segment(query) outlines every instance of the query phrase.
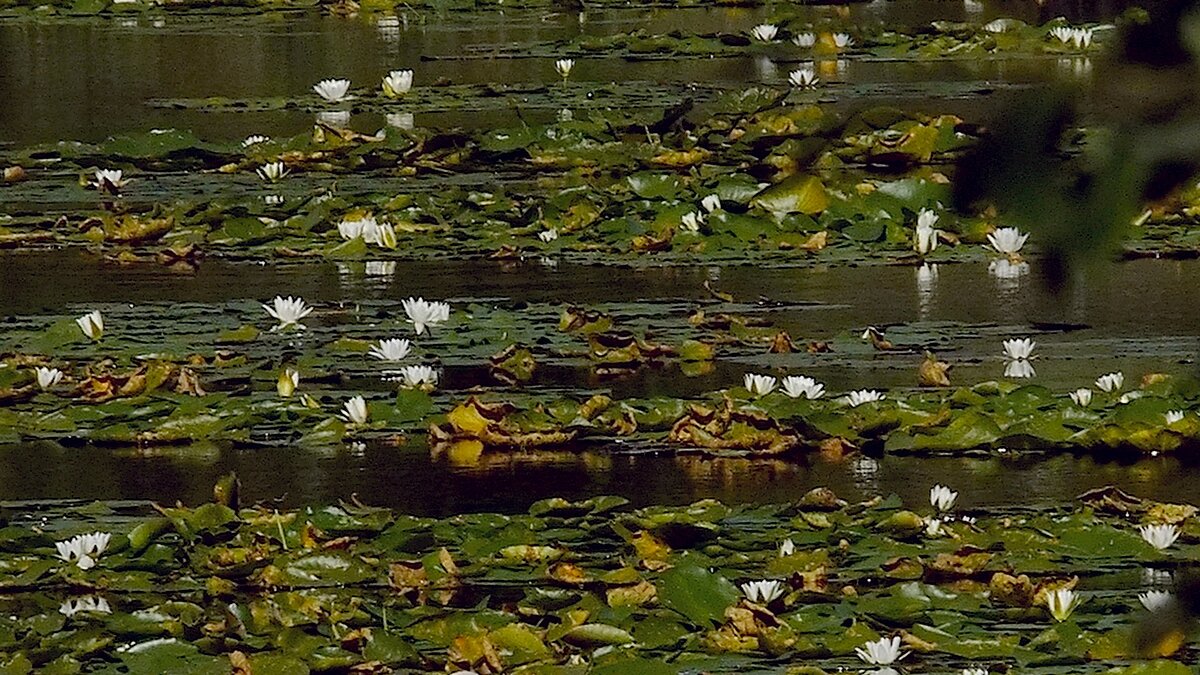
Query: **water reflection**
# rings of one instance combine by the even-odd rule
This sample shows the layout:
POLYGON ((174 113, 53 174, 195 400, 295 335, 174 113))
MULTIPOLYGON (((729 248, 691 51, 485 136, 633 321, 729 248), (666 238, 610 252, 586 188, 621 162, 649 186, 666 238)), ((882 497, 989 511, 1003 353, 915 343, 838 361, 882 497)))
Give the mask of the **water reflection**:
MULTIPOLYGON (((858 500, 895 493, 913 508, 925 506, 933 483, 949 485, 959 491, 958 510, 965 513, 980 507, 1059 505, 1090 489, 1112 484, 1141 497, 1177 502, 1200 503, 1200 484, 1176 479, 1191 469, 1176 459, 1167 457, 1127 464, 1066 456, 1044 457, 1011 455, 1009 459, 880 457, 858 456, 843 462, 801 457, 789 459, 714 458, 689 454, 617 454, 601 449, 524 452, 485 452, 478 448, 460 448, 434 456, 419 440, 399 446, 368 443, 322 448, 235 449, 209 443, 153 450, 111 450, 89 447, 66 448, 49 442, 0 446, 0 500, 53 499, 148 499, 166 502, 200 503, 209 499, 212 484, 223 473, 236 470, 243 483, 243 496, 250 501, 279 500, 281 506, 331 502, 356 496, 362 501, 426 515, 443 515, 464 509, 522 511, 535 501, 552 496, 580 499, 599 494, 620 494, 639 504, 681 504, 712 497, 728 503, 787 502, 797 500, 814 487, 830 487, 843 499, 858 500)), ((1145 585, 1167 583, 1156 577, 1145 585)))

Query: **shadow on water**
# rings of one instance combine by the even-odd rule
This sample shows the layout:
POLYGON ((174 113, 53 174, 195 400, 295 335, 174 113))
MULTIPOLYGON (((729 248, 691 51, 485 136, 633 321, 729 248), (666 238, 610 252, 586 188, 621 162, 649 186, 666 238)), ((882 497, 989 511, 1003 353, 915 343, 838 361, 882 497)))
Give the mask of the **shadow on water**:
POLYGON ((577 500, 604 493, 629 497, 636 504, 682 504, 711 497, 729 503, 777 503, 797 499, 813 487, 828 486, 843 498, 854 500, 895 493, 911 504, 925 503, 930 485, 941 482, 961 490, 961 508, 1047 505, 1060 503, 1087 490, 1111 483, 1145 498, 1200 503, 1200 483, 1172 479, 1191 470, 1177 459, 1159 458, 1128 464, 1068 456, 1013 458, 966 458, 858 457, 839 462, 816 459, 766 460, 662 454, 615 454, 606 450, 498 453, 457 460, 433 459, 421 440, 402 447, 368 445, 363 448, 343 447, 323 452, 301 449, 231 449, 209 444, 160 449, 147 453, 86 447, 66 448, 50 443, 0 447, 0 501, 55 499, 112 500, 139 499, 196 504, 210 499, 211 484, 224 473, 236 470, 243 483, 243 498, 253 501, 279 500, 282 506, 332 502, 354 496, 364 502, 422 515, 441 516, 463 511, 523 511, 536 500, 556 496, 577 500))

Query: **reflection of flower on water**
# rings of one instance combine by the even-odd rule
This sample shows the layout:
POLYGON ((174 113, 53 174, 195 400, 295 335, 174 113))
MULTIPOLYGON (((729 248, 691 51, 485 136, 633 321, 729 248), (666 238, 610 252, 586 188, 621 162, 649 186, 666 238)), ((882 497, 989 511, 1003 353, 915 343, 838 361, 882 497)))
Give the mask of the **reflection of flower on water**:
POLYGON ((1036 376, 1036 372, 1031 363, 1025 360, 1014 360, 1006 362, 1004 373, 1004 377, 1019 379, 1031 378, 1036 376))
POLYGON ((396 262, 392 261, 368 261, 365 265, 365 271, 366 275, 370 276, 389 277, 394 275, 396 268, 396 262))
POLYGON ((916 285, 918 300, 918 310, 921 318, 925 318, 931 308, 933 295, 938 279, 938 265, 925 263, 916 269, 916 285))
POLYGON ((869 494, 878 492, 879 469, 880 465, 878 461, 872 458, 860 455, 855 459, 851 465, 851 469, 856 487, 863 492, 869 494))
POLYGON ((1141 576, 1142 584, 1146 586, 1166 587, 1173 585, 1173 576, 1171 571, 1167 569, 1148 567, 1143 567, 1141 576))
POLYGON ((390 113, 386 115, 386 123, 392 127, 403 130, 413 130, 415 127, 415 121, 413 113, 409 112, 401 113, 390 113))
POLYGON ((376 29, 381 39, 386 42, 391 43, 399 42, 400 36, 400 31, 401 23, 399 18, 395 16, 384 16, 379 18, 376 24, 376 29))
POLYGON ((777 79, 777 68, 774 62, 769 58, 765 56, 760 56, 755 59, 755 70, 760 80, 772 81, 777 79))
POLYGON ((338 128, 347 126, 352 114, 348 111, 326 111, 317 113, 316 118, 317 122, 319 123, 338 128))

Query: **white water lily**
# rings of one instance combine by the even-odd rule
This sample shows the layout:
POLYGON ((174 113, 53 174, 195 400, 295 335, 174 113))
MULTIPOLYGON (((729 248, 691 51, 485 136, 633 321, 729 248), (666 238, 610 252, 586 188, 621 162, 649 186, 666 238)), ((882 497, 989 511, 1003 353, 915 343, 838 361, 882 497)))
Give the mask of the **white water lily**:
POLYGON ((802 32, 793 36, 792 41, 797 47, 804 48, 810 48, 814 46, 816 42, 816 35, 811 32, 802 32))
POLYGON ((1063 43, 1071 43, 1074 35, 1072 28, 1065 26, 1057 26, 1049 31, 1049 35, 1057 39, 1063 43))
POLYGON ((1070 397, 1075 404, 1081 407, 1087 407, 1091 403, 1093 396, 1092 390, 1088 388, 1080 388, 1070 393, 1070 397))
POLYGON ((926 255, 937 248, 939 232, 934 227, 939 218, 938 214, 928 209, 921 209, 918 213, 915 230, 914 249, 919 255, 926 255))
POLYGON ((1069 588, 1058 588, 1048 593, 1046 597, 1047 608, 1055 620, 1061 622, 1066 621, 1077 607, 1082 603, 1082 598, 1069 588))
POLYGON ((1124 381, 1123 372, 1117 371, 1100 376, 1095 382, 1095 386, 1099 389, 1107 393, 1112 393, 1121 389, 1124 381))
POLYGON ((427 301, 422 298, 409 297, 401 303, 409 320, 414 326, 415 332, 419 335, 424 333, 426 329, 449 320, 450 307, 447 302, 427 301))
POLYGON ((1008 339, 1003 341, 1003 349, 1005 358, 1012 360, 1027 360, 1032 358, 1034 350, 1036 346, 1036 342, 1029 338, 1023 338, 1019 339, 1008 339))
POLYGON ((773 376, 768 375, 750 374, 744 374, 744 388, 748 390, 751 394, 758 396, 763 396, 770 393, 777 387, 778 383, 777 379, 773 376))
POLYGON ((254 145, 269 142, 270 140, 269 136, 255 134, 247 137, 241 144, 243 148, 248 148, 254 145))
POLYGON ((369 354, 375 358, 383 361, 396 362, 405 358, 411 352, 411 344, 409 340, 401 338, 393 338, 381 340, 370 348, 369 354))
POLYGON ((279 324, 275 329, 282 329, 292 326, 302 330, 304 326, 299 322, 313 311, 313 307, 308 307, 302 299, 297 297, 290 297, 276 296, 273 300, 271 305, 262 305, 269 315, 278 320, 279 324))
POLYGON ((799 88, 811 88, 819 84, 819 79, 816 74, 814 69, 808 66, 790 71, 788 79, 792 86, 799 88))
POLYGON ((559 235, 557 229, 552 228, 539 232, 537 236, 543 243, 549 243, 558 239, 559 235))
POLYGON ((102 314, 99 310, 95 310, 80 317, 75 320, 83 333, 89 338, 93 340, 99 340, 102 336, 104 332, 104 323, 102 314))
POLYGON ((289 173, 284 162, 280 161, 273 161, 265 164, 256 170, 257 175, 264 181, 273 182, 279 181, 289 173))
POLYGON ((984 24, 983 29, 988 32, 995 33, 1002 33, 1008 30, 1010 23, 1004 19, 996 19, 986 24, 984 24))
POLYGON ((398 242, 394 226, 390 223, 385 222, 378 225, 377 237, 375 243, 382 248, 391 250, 397 248, 398 242))
POLYGON ((1004 372, 1005 377, 1017 379, 1026 379, 1036 377, 1036 371, 1031 363, 1026 360, 1006 361, 1004 372))
POLYGON ((792 555, 795 553, 795 545, 792 539, 787 538, 780 544, 778 552, 779 557, 784 557, 792 555))
POLYGON ((100 191, 106 191, 115 194, 119 192, 121 188, 128 184, 129 180, 123 178, 123 171, 119 169, 96 169, 94 172, 94 181, 92 184, 100 191))
POLYGON ((65 375, 60 369, 49 367, 37 367, 35 371, 38 384, 42 390, 47 390, 58 384, 65 375))
POLYGON ((1185 416, 1185 412, 1182 410, 1173 410, 1165 412, 1166 423, 1169 425, 1183 420, 1185 416))
POLYGON ((282 204, 285 202, 285 198, 281 195, 273 194, 268 195, 263 195, 263 202, 269 206, 277 206, 282 204))
POLYGON ((557 72, 564 80, 568 78, 575 64, 574 59, 560 59, 555 62, 555 69, 557 72))
POLYGON ((403 70, 394 70, 382 79, 382 90, 385 96, 392 98, 397 98, 409 92, 413 83, 413 71, 408 69, 403 70))
POLYGON ((1156 549, 1161 551, 1166 549, 1173 545, 1181 533, 1179 529, 1176 525, 1158 524, 1156 525, 1146 525, 1139 527, 1139 533, 1144 541, 1156 549))
POLYGON ((937 518, 932 518, 925 521, 925 534, 929 537, 939 537, 942 533, 941 520, 937 518))
POLYGON ((864 390, 851 391, 846 395, 845 400, 851 407, 856 407, 865 403, 876 402, 884 399, 885 395, 879 391, 873 390, 864 390))
POLYGON ((958 496, 958 492, 954 491, 947 487, 936 483, 930 490, 930 504, 938 511, 945 512, 952 508, 958 496))
POLYGON ((873 665, 890 665, 905 657, 908 653, 901 653, 901 641, 899 635, 891 638, 883 638, 865 643, 854 650, 856 655, 865 663, 873 665))
POLYGON ((781 388, 788 397, 795 398, 818 399, 824 395, 824 385, 812 378, 807 376, 789 376, 782 379, 781 383, 781 388))
POLYGON ((86 535, 79 535, 64 541, 56 542, 57 557, 68 563, 74 561, 80 569, 86 570, 95 566, 95 560, 102 554, 109 544, 111 537, 110 533, 94 532, 86 535))
POLYGON ((365 399, 360 395, 351 398, 344 403, 342 415, 343 419, 353 424, 361 425, 367 423, 369 413, 365 399))
POLYGON ((709 194, 701 200, 701 206, 705 211, 710 213, 721 208, 721 200, 719 196, 715 194, 709 194))
POLYGON ((75 599, 68 599, 61 604, 58 611, 69 619, 76 614, 81 613, 111 614, 112 610, 109 604, 104 598, 96 596, 85 596, 75 599))
POLYGON ((704 221, 704 217, 698 210, 684 214, 681 218, 680 223, 683 230, 694 233, 699 232, 704 221))
POLYGON ((351 82, 347 79, 324 79, 313 85, 312 90, 326 101, 333 103, 339 102, 345 99, 348 93, 351 82))
POLYGON ((429 366, 423 365, 414 365, 412 366, 407 366, 401 369, 401 377, 405 386, 409 387, 436 386, 439 378, 436 370, 429 366))
POLYGON ((833 41, 836 47, 840 49, 847 48, 854 45, 855 41, 848 33, 833 33, 833 41))
POLYGON ((1154 590, 1141 593, 1138 596, 1139 601, 1146 610, 1152 612, 1160 611, 1174 602, 1174 597, 1171 592, 1158 590, 1154 590))
POLYGON ((361 237, 368 243, 377 243, 379 239, 379 225, 372 214, 360 217, 342 220, 338 225, 338 231, 341 237, 346 240, 352 240, 361 237))
POLYGON ((960 675, 989 675, 987 668, 981 667, 968 667, 962 669, 960 675))
POLYGON ((759 24, 750 31, 751 36, 755 39, 760 41, 767 42, 773 41, 778 33, 778 27, 772 24, 759 24))
POLYGON ((780 581, 772 580, 763 580, 743 583, 740 587, 744 595, 752 602, 762 605, 766 605, 783 595, 785 589, 783 585, 780 581))
POLYGON ((282 397, 288 397, 292 396, 299 384, 300 378, 300 373, 296 369, 288 367, 281 370, 277 379, 277 393, 282 397))
POLYGON ((999 228, 987 235, 988 240, 992 247, 995 251, 1004 255, 1012 257, 1017 255, 1023 246, 1029 235, 1021 233, 1019 229, 1015 227, 1005 227, 999 228))
POLYGON ((1093 29, 1089 28, 1072 28, 1070 31, 1070 41, 1073 46, 1078 49, 1087 49, 1091 45, 1093 38, 1093 29))

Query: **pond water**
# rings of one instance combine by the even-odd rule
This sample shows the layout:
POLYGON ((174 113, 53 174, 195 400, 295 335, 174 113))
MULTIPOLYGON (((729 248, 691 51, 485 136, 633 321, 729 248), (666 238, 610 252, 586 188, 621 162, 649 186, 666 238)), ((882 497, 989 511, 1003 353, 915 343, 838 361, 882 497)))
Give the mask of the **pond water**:
MULTIPOLYGON (((419 83, 554 82, 551 58, 493 59, 490 50, 586 35, 603 35, 642 28, 649 32, 669 32, 684 24, 694 31, 744 31, 770 16, 764 9, 724 8, 676 10, 608 10, 580 15, 553 11, 437 14, 414 12, 401 16, 398 24, 317 15, 201 17, 168 14, 104 20, 0 20, 0 53, 5 55, 4 77, 0 77, 0 100, 10 101, 0 119, 0 145, 21 146, 67 139, 97 141, 114 134, 163 127, 190 129, 207 139, 241 138, 252 133, 293 134, 309 128, 311 117, 298 113, 210 113, 152 108, 144 104, 152 98, 285 96, 304 93, 321 77, 347 77, 358 85, 377 82, 381 74, 396 68, 415 68, 419 83)), ((841 97, 838 105, 850 107, 889 102, 944 112, 969 112, 983 121, 998 107, 981 97, 935 104, 950 83, 1002 84, 1076 80, 1088 71, 1037 60, 881 64, 848 60, 832 79, 845 84, 884 85, 868 97, 841 97)), ((849 5, 849 19, 865 24, 919 26, 934 20, 964 21, 1007 16, 1042 22, 1061 15, 1077 21, 1113 16, 1120 4, 1056 2, 955 3, 908 0, 849 5)), ((659 81, 743 84, 749 81, 781 82, 789 69, 749 58, 696 59, 636 62, 601 58, 582 60, 572 78, 586 82, 659 81)), ((416 116, 416 125, 477 127, 516 121, 511 111, 484 116, 447 111, 416 116)), ((351 125, 365 131, 380 128, 383 119, 363 114, 351 125)), ((800 8, 814 20, 840 11, 831 5, 800 8)))
MULTIPOLYGON (((400 262, 389 277, 366 276, 360 264, 265 265, 206 260, 194 275, 179 275, 157 265, 114 266, 84 252, 44 252, 0 257, 0 316, 36 315, 104 303, 171 313, 171 303, 219 303, 298 293, 316 305, 387 300, 422 295, 497 303, 618 303, 703 302, 706 280, 743 301, 756 302, 783 327, 797 335, 857 334, 865 324, 952 337, 953 348, 939 354, 953 363, 952 377, 968 382, 1000 377, 999 339, 1040 330, 1036 383, 1062 389, 1085 386, 1099 373, 1122 367, 1131 377, 1148 371, 1193 375, 1200 321, 1188 293, 1163 291, 1200 286, 1200 261, 1144 260, 1080 272, 1065 290, 1051 290, 1034 270, 1018 281, 993 279, 983 264, 941 265, 935 287, 928 288, 912 267, 876 265, 763 269, 749 266, 620 268, 607 266, 432 262, 400 262), (612 285, 612 274, 622 275, 626 282, 612 285)), ((461 465, 435 457, 420 440, 404 446, 341 446, 318 452, 288 447, 238 448, 209 444, 148 451, 34 444, 0 447, 0 500, 65 498, 203 500, 216 476, 237 470, 251 499, 281 499, 289 505, 349 498, 435 515, 462 509, 520 510, 535 500, 552 495, 622 494, 640 503, 681 503, 708 496, 730 502, 790 500, 817 486, 827 485, 848 497, 896 491, 909 499, 935 481, 950 482, 966 489, 970 502, 981 506, 1057 500, 1110 482, 1149 496, 1188 501, 1200 498, 1200 490, 1192 482, 1163 480, 1185 470, 1178 460, 1158 458, 1123 464, 1069 456, 993 458, 863 458, 849 462, 752 460, 657 453, 661 448, 615 446, 532 453, 494 454, 461 465)), ((814 360, 806 370, 836 389, 912 386, 917 356, 859 353, 814 360)), ((695 395, 736 384, 755 365, 734 360, 702 376, 687 377, 674 368, 648 369, 600 386, 618 396, 695 395)), ((595 388, 586 369, 546 368, 531 388, 595 388)), ((479 384, 478 368, 447 368, 441 388, 452 393, 479 384)), ((353 385, 363 390, 392 386, 368 381, 353 385)))

